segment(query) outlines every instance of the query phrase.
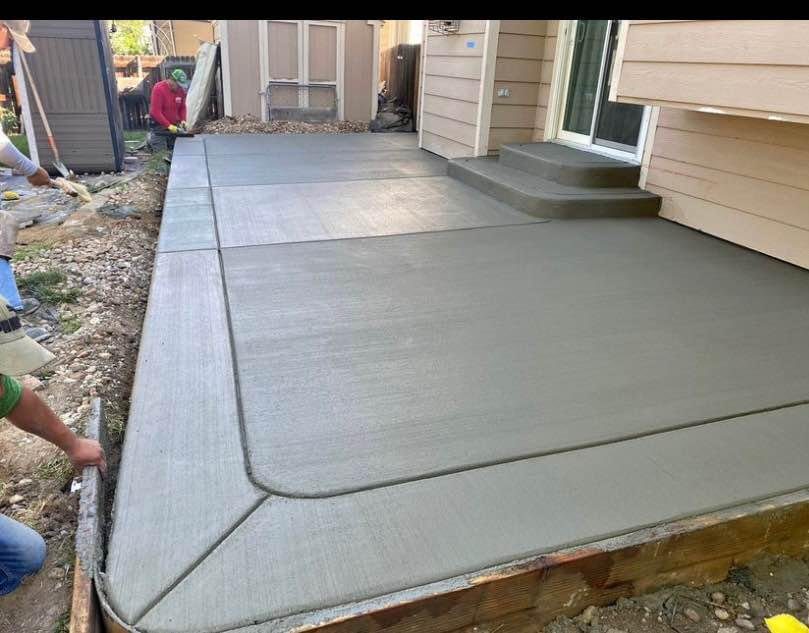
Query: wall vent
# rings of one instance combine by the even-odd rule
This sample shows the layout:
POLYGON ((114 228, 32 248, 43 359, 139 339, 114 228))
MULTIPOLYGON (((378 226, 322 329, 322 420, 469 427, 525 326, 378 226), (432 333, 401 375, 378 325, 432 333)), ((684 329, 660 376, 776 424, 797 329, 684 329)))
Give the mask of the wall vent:
POLYGON ((429 27, 430 31, 444 35, 456 33, 459 31, 460 24, 460 20, 429 20, 429 27))

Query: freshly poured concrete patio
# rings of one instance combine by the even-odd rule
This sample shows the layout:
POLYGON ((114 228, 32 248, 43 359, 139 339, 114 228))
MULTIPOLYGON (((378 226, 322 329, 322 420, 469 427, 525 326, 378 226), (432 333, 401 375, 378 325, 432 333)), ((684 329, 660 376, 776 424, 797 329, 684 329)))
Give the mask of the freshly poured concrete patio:
POLYGON ((530 217, 445 176, 445 161, 417 149, 411 135, 211 136, 180 140, 175 154, 142 342, 102 590, 116 619, 140 632, 266 632, 312 626, 458 588, 466 575, 529 557, 809 486, 809 273, 659 219, 542 220, 530 217))

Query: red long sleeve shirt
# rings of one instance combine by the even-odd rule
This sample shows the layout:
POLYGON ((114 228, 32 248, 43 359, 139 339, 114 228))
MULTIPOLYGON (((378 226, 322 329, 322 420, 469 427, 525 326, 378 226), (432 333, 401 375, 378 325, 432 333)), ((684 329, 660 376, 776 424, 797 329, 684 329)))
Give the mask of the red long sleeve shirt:
POLYGON ((164 80, 157 83, 154 87, 151 94, 150 115, 155 122, 164 127, 168 127, 171 125, 176 125, 182 121, 186 120, 186 93, 181 87, 177 86, 176 92, 172 91, 168 81, 164 80))

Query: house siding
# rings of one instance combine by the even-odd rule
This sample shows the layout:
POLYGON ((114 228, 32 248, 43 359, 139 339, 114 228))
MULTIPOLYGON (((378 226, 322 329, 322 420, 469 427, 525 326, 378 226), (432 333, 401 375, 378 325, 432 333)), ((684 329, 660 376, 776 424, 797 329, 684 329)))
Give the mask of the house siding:
POLYGON ((258 20, 225 20, 219 27, 227 30, 226 39, 228 51, 231 101, 231 112, 233 116, 252 115, 261 118, 261 101, 259 93, 262 89, 260 78, 258 20))
MULTIPOLYGON (((58 148, 62 162, 75 171, 108 171, 122 168, 123 135, 117 110, 117 93, 111 96, 112 112, 108 106, 105 83, 105 75, 109 83, 111 74, 111 59, 108 47, 102 44, 100 55, 95 22, 91 20, 33 20, 29 34, 37 50, 26 57, 58 148)), ((30 83, 26 75, 26 102, 31 114, 39 163, 49 167, 55 158, 47 139, 47 135, 35 101, 30 83)), ((115 91, 115 83, 111 82, 110 89, 115 91)), ((105 32, 102 24, 100 32, 103 37, 105 32)), ((22 67, 14 72, 23 73, 22 67)))
POLYGON ((767 119, 776 117, 784 120, 809 123, 809 101, 806 96, 809 79, 809 49, 806 44, 809 21, 765 20, 711 20, 705 21, 631 21, 626 30, 618 71, 619 75, 612 97, 622 102, 638 103, 696 110, 709 108, 731 114, 767 119))
POLYGON ((344 119, 351 121, 369 121, 371 117, 371 111, 372 85, 376 87, 377 79, 374 75, 374 55, 379 55, 378 51, 373 51, 373 26, 368 24, 366 20, 345 20, 345 27, 344 119))
POLYGON ((809 126, 791 123, 663 108, 658 118, 646 179, 646 188, 662 196, 661 216, 677 222, 809 269, 809 183, 805 175, 809 172, 809 126))
POLYGON ((538 112, 540 107, 539 98, 545 51, 545 45, 548 22, 544 20, 501 20, 500 25, 495 66, 494 88, 488 145, 488 153, 496 153, 504 143, 529 142, 534 138, 538 112), (497 91, 504 88, 510 89, 510 97, 499 97, 497 91))
POLYGON ((424 56, 422 111, 420 124, 421 144, 423 148, 447 158, 473 156, 478 129, 477 124, 480 102, 483 65, 483 46, 486 29, 486 20, 462 20, 458 34, 442 35, 425 29, 426 38, 424 56))

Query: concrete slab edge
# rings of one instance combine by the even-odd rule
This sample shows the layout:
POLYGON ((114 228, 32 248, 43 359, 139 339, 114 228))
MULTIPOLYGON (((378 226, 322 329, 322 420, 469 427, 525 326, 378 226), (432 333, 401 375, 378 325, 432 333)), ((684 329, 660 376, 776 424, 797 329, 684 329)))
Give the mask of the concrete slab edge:
POLYGON ((545 624, 559 615, 574 615, 591 604, 603 605, 668 584, 717 582, 724 579, 733 565, 742 564, 762 552, 796 555, 809 549, 809 489, 802 489, 703 514, 646 527, 629 533, 487 568, 479 571, 354 603, 235 628, 211 630, 205 633, 298 633, 327 630, 331 633, 341 633, 385 631, 400 633, 418 630, 445 633, 528 610, 542 610, 541 619, 545 624), (638 564, 638 558, 649 557, 651 569, 638 564), (647 577, 629 577, 640 572, 649 573, 647 577), (561 595, 545 595, 559 591, 560 582, 563 586, 561 595))
MULTIPOLYGON (((652 590, 665 584, 718 582, 724 579, 732 566, 745 563, 760 553, 796 555, 809 549, 809 489, 801 489, 715 511, 645 527, 631 532, 491 567, 463 575, 353 603, 227 629, 213 629, 203 633, 298 633, 327 630, 331 633, 377 632, 402 633, 417 630, 446 633, 481 623, 529 611, 545 623, 560 615, 574 615, 590 604, 607 605, 620 598, 652 590)), ((95 578, 107 633, 149 633, 124 623, 110 606, 103 591, 103 573, 97 573, 95 578)))

